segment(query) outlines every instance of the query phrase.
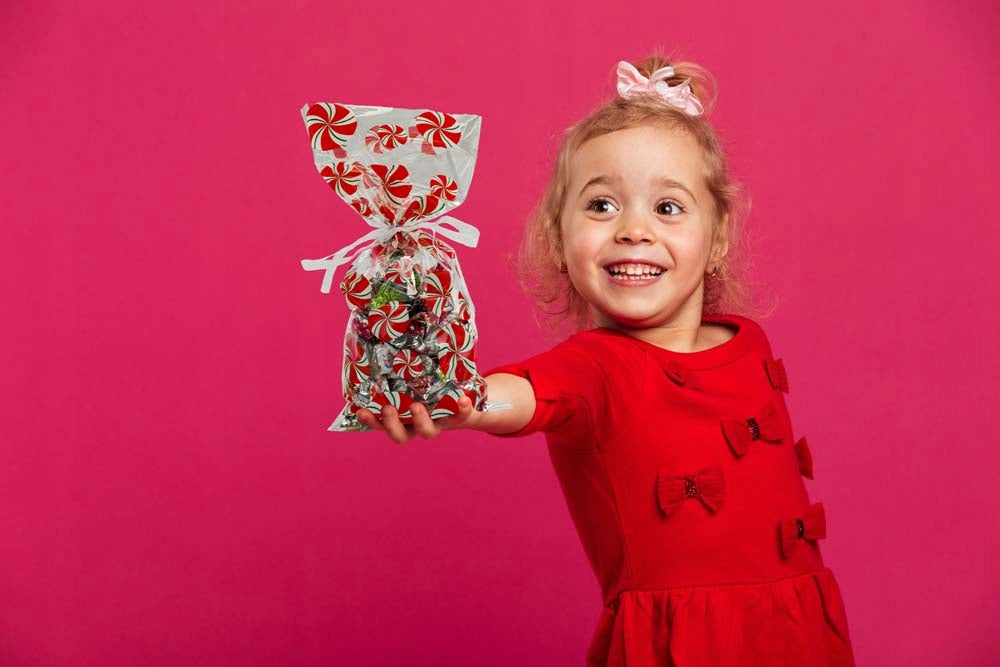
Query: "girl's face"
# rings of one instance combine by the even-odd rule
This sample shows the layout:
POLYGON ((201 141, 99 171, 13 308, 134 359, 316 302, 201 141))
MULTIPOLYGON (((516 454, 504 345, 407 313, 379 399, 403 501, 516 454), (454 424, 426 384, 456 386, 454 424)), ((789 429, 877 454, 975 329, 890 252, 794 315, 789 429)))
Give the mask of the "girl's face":
POLYGON ((705 276, 727 251, 723 237, 713 239, 715 204, 704 183, 704 168, 699 146, 689 134, 656 126, 642 126, 601 135, 582 144, 571 162, 566 200, 560 217, 564 260, 572 285, 590 305, 597 325, 621 329, 671 326, 679 324, 698 327, 701 321, 705 276))

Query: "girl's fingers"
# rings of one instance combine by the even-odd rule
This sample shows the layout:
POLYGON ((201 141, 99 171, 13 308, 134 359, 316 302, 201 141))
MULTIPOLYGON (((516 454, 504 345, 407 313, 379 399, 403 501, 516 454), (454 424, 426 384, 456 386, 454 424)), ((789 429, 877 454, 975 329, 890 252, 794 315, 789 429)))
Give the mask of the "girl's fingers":
POLYGON ((399 419, 397 411, 392 406, 386 406, 382 411, 382 422, 386 431, 391 439, 398 444, 402 444, 408 441, 412 436, 403 425, 399 419))
POLYGON ((398 412, 390 406, 383 409, 379 417, 367 409, 360 409, 357 414, 359 421, 372 429, 386 433, 390 439, 399 444, 405 443, 415 435, 419 435, 423 438, 427 439, 435 437, 444 430, 458 428, 467 422, 474 412, 471 401, 468 397, 463 396, 458 402, 459 412, 452 416, 436 420, 431 419, 430 414, 425 405, 418 403, 414 403, 410 410, 413 417, 413 427, 404 426, 398 416, 398 412))
POLYGON ((414 429, 417 434, 426 439, 432 438, 439 434, 439 430, 431 418, 429 413, 424 405, 419 403, 414 403, 411 408, 411 413, 413 416, 414 429))
POLYGON ((471 417, 474 412, 471 401, 468 397, 463 396, 458 402, 459 412, 449 417, 439 420, 438 424, 441 430, 456 428, 460 427, 471 417))
POLYGON ((380 420, 369 410, 365 409, 360 409, 357 414, 358 420, 373 430, 384 431, 386 430, 380 420))

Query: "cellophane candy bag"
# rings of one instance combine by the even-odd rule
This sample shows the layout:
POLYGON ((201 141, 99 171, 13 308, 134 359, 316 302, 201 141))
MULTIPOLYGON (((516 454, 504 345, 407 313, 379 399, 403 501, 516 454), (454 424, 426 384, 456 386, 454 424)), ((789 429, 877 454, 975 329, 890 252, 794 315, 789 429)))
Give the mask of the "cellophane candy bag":
POLYGON ((463 202, 474 172, 481 119, 475 115, 332 103, 313 103, 302 107, 317 169, 327 183, 373 230, 347 247, 321 260, 302 260, 303 269, 326 271, 321 291, 330 292, 335 268, 350 261, 341 285, 350 313, 345 335, 342 380, 346 405, 328 430, 335 431, 367 430, 355 415, 363 407, 378 414, 388 405, 397 409, 402 423, 412 423, 410 407, 415 400, 425 404, 434 419, 457 413, 459 397, 469 395, 475 409, 484 409, 486 383, 477 370, 475 312, 455 251, 441 236, 475 247, 479 233, 473 226, 443 215, 463 202))

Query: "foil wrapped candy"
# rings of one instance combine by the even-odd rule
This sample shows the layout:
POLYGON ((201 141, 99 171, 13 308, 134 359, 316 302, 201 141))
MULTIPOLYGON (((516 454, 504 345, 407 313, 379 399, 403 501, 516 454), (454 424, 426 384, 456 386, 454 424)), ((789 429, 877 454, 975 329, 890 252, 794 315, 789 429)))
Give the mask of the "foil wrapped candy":
POLYGON ((363 407, 379 415, 386 406, 394 406, 404 424, 413 422, 410 407, 415 400, 427 405, 433 419, 458 413, 458 400, 465 394, 477 410, 508 407, 486 402, 486 383, 477 370, 475 312, 456 254, 443 237, 474 248, 480 234, 475 227, 444 214, 463 203, 474 173, 481 118, 476 115, 315 102, 301 108, 312 145, 315 164, 324 181, 374 229, 334 255, 301 263, 305 271, 324 270, 321 292, 330 292, 336 268, 351 262, 340 287, 350 311, 344 342, 342 381, 346 405, 330 427, 331 431, 367 430, 355 415, 363 407))

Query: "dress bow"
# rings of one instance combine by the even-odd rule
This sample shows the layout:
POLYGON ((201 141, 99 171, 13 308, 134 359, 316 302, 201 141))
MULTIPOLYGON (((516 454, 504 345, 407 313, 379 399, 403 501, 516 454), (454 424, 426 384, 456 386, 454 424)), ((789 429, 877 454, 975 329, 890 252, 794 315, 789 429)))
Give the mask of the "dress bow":
POLYGON ((782 359, 764 359, 765 370, 772 387, 787 393, 789 392, 788 379, 782 359))
POLYGON ((714 465, 686 476, 662 470, 657 477, 657 498, 662 511, 668 516, 679 508, 688 497, 696 497, 703 503, 710 512, 715 513, 723 504, 725 497, 724 480, 721 465, 714 465))
POLYGON ((822 503, 817 503, 809 506, 801 517, 782 519, 779 523, 779 540, 782 557, 787 559, 793 553, 799 539, 805 539, 813 541, 826 537, 826 530, 825 513, 822 503))
POLYGON ((721 420, 722 428, 726 440, 736 457, 745 455, 752 441, 761 440, 774 444, 780 444, 783 436, 783 425, 781 417, 773 402, 769 402, 759 409, 756 415, 747 419, 733 418, 721 420))
POLYGON ((798 461, 800 473, 805 477, 809 479, 814 479, 813 474, 813 461, 811 453, 808 446, 807 439, 804 436, 795 443, 794 448, 798 461))
POLYGON ((668 360, 670 361, 661 362, 661 366, 670 380, 679 386, 687 386, 696 389, 702 389, 703 387, 698 377, 689 369, 675 360, 668 360))

